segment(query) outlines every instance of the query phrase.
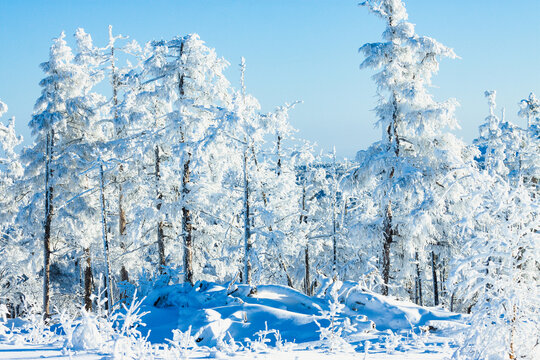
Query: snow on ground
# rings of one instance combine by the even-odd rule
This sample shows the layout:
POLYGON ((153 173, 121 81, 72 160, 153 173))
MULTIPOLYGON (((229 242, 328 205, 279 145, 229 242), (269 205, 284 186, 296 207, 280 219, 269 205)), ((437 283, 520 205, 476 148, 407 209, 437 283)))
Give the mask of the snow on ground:
MULTIPOLYGON (((251 359, 292 360, 327 360, 331 359, 350 360, 360 360, 364 359, 379 360, 441 360, 447 358, 452 352, 429 352, 413 351, 406 353, 400 352, 388 353, 384 352, 368 353, 369 354, 361 353, 325 353, 318 350, 295 350, 286 352, 274 351, 270 351, 263 353, 242 352, 232 355, 227 355, 222 353, 209 351, 197 351, 192 353, 186 358, 193 359, 213 359, 211 358, 244 360, 251 359)), ((47 359, 51 360, 62 359, 95 360, 107 358, 106 354, 94 353, 86 351, 77 351, 63 350, 60 346, 26 345, 22 346, 6 345, 0 345, 0 359, 7 359, 36 360, 47 359)))
POLYGON ((52 329, 57 333, 41 338, 37 337, 41 345, 34 345, 28 339, 36 339, 27 335, 31 330, 19 321, 13 327, 12 334, 0 339, 0 359, 108 359, 113 354, 123 354, 127 358, 149 358, 172 359, 177 358, 206 359, 210 358, 263 359, 442 359, 451 355, 456 345, 456 339, 465 327, 463 315, 451 313, 441 308, 422 307, 370 292, 353 283, 325 284, 317 296, 309 297, 291 288, 275 285, 262 285, 255 287, 244 285, 223 285, 201 282, 193 287, 181 284, 164 287, 151 292, 141 304, 139 312, 150 312, 142 318, 145 327, 121 327, 131 317, 119 316, 113 331, 108 321, 91 318, 88 314, 73 322, 63 321, 64 327, 72 329, 64 332, 60 324, 52 329), (102 340, 81 342, 89 331, 102 340), (100 329, 101 334, 95 335, 96 327, 100 329))

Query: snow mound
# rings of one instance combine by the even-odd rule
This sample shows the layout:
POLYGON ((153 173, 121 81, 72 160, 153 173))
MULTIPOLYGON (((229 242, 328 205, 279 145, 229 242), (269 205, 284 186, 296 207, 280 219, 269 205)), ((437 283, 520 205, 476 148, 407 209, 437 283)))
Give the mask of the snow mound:
POLYGON ((72 334, 71 342, 73 350, 88 350, 95 349, 99 348, 103 340, 100 333, 98 329, 98 325, 95 319, 89 316, 82 317, 81 323, 77 325, 72 334))
MULTIPOLYGON (((212 347, 217 345, 225 339, 233 339, 246 343, 256 340, 253 335, 270 328, 279 332, 282 341, 300 343, 318 341, 320 337, 320 327, 327 327, 330 322, 321 314, 329 309, 331 300, 330 293, 331 282, 327 283, 316 296, 310 297, 294 289, 278 285, 261 285, 257 286, 239 285, 222 285, 206 282, 198 282, 193 287, 187 284, 172 285, 151 291, 144 304, 145 310, 150 312, 145 318, 148 328, 153 329, 148 339, 155 343, 161 343, 173 338, 173 330, 193 333, 198 345, 212 347)), ((462 321, 461 315, 449 312, 441 308, 426 308, 373 293, 362 288, 356 283, 346 281, 339 289, 339 300, 345 307, 339 317, 346 319, 361 333, 369 333, 385 330, 399 331, 416 329, 433 324, 449 324, 462 321)), ((269 339, 269 345, 275 345, 275 339, 269 339)))

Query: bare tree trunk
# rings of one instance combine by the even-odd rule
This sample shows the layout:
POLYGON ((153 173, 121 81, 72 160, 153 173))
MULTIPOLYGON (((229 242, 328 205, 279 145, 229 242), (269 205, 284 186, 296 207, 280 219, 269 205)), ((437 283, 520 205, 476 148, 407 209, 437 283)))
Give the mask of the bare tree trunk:
POLYGON ((434 297, 434 305, 437 306, 439 305, 439 293, 438 282, 436 266, 436 256, 434 252, 434 251, 431 252, 432 268, 433 287, 434 297))
POLYGON ((251 253, 252 249, 251 228, 250 210, 249 191, 249 182, 247 166, 247 158, 248 160, 247 150, 245 150, 243 156, 243 175, 244 197, 244 210, 243 208, 244 215, 244 266, 243 279, 245 284, 251 284, 252 280, 252 268, 251 259, 252 255, 251 253))
POLYGON ((91 298, 93 287, 93 278, 91 262, 91 256, 89 248, 85 248, 84 251, 86 264, 84 272, 84 303, 86 311, 92 311, 92 298, 91 298))
POLYGON ((333 254, 333 265, 332 269, 334 280, 338 279, 337 278, 337 238, 336 234, 337 228, 336 209, 337 205, 337 188, 336 184, 337 178, 336 162, 335 151, 334 147, 333 163, 334 171, 334 187, 332 190, 333 194, 332 195, 332 232, 333 254))
POLYGON ((182 222, 184 241, 184 259, 185 281, 192 285, 194 284, 193 273, 193 255, 192 232, 192 227, 190 211, 187 206, 186 202, 189 191, 188 186, 190 179, 190 159, 191 155, 188 151, 187 158, 184 163, 184 168, 182 182, 183 203, 182 212, 182 222))
MULTIPOLYGON (((113 115, 116 137, 118 139, 123 135, 124 129, 120 127, 118 121, 119 117, 118 108, 118 90, 121 84, 116 66, 115 50, 116 52, 115 43, 116 39, 112 33, 112 26, 109 24, 109 42, 110 52, 111 74, 112 99, 113 107, 113 115)), ((120 164, 115 181, 117 186, 118 194, 118 220, 120 243, 120 245, 124 250, 125 246, 125 241, 127 222, 126 213, 124 207, 124 197, 122 183, 122 174, 124 169, 122 164, 120 164)), ((127 270, 123 264, 121 267, 121 274, 126 273, 127 275, 127 270)))
MULTIPOLYGON (((122 266, 120 272, 120 280, 124 283, 128 283, 129 281, 129 276, 128 272, 124 266, 122 266)), ((127 292, 128 291, 123 290, 119 295, 119 299, 122 300, 126 299, 128 295, 127 292)))
MULTIPOLYGON (((165 248, 164 239, 164 234, 163 230, 164 226, 163 221, 160 219, 158 223, 157 230, 157 243, 158 247, 159 267, 159 273, 163 274, 166 264, 165 248)), ((159 212, 162 206, 163 196, 160 190, 160 160, 159 145, 156 145, 155 150, 155 176, 157 195, 157 209, 159 212)))
POLYGON ((280 254, 279 259, 280 264, 284 271, 287 279, 288 286, 292 288, 294 288, 294 285, 292 279, 289 274, 287 267, 281 255, 280 254))
MULTIPOLYGON (((125 236, 126 232, 126 228, 127 224, 126 215, 124 208, 124 199, 122 185, 118 183, 119 195, 118 193, 119 215, 119 233, 121 237, 125 236)), ((120 165, 119 172, 123 172, 123 167, 124 166, 120 165)))
POLYGON ((510 344, 510 348, 509 359, 513 360, 517 358, 515 353, 514 344, 515 340, 516 314, 516 305, 513 305, 513 315, 511 321, 511 325, 510 344))
MULTIPOLYGON (((119 219, 119 227, 120 245, 123 251, 126 248, 124 239, 126 235, 126 229, 127 225, 126 214, 124 208, 124 204, 123 189, 121 183, 118 183, 118 197, 119 219)), ((121 274, 128 274, 124 264, 122 264, 121 269, 121 274)), ((119 170, 119 174, 121 174, 124 166, 120 165, 119 170)))
POLYGON ((421 279, 421 274, 420 270, 418 252, 415 253, 416 267, 416 297, 415 302, 422 307, 423 303, 422 284, 421 279))
POLYGON ((277 138, 277 158, 278 156, 277 165, 277 174, 278 176, 281 175, 282 165, 280 151, 281 153, 281 137, 278 133, 277 138))
MULTIPOLYGON (((304 250, 305 262, 304 290, 307 296, 311 296, 311 280, 310 269, 309 246, 309 239, 306 239, 306 245, 304 250)), ((307 223, 307 216, 303 214, 306 210, 306 188, 304 183, 302 190, 302 213, 299 219, 300 224, 307 223)))
MULTIPOLYGON (((383 281, 382 294, 387 296, 389 293, 389 286, 391 259, 390 261, 391 251, 391 245, 394 241, 395 232, 393 222, 392 201, 389 199, 384 212, 383 229, 383 250, 382 269, 383 281)), ((394 153, 396 158, 399 157, 399 139, 397 127, 398 119, 398 111, 396 94, 393 92, 392 99, 393 109, 392 122, 387 129, 388 140, 391 148, 393 146, 394 153)), ((388 184, 390 189, 395 170, 394 166, 390 164, 390 168, 388 174, 388 184)))
POLYGON ((54 131, 52 128, 47 135, 46 144, 45 184, 45 211, 44 234, 44 242, 43 291, 43 316, 46 321, 50 316, 50 262, 51 252, 50 248, 51 226, 54 213, 53 202, 54 187, 51 185, 53 173, 52 164, 54 144, 54 131))
POLYGON ((112 279, 110 262, 109 253, 109 244, 107 228, 106 206, 104 192, 104 175, 103 166, 104 165, 100 164, 100 186, 101 208, 102 236, 103 246, 105 265, 105 272, 106 288, 107 300, 106 307, 109 312, 112 310, 112 306, 114 302, 112 285, 112 279))
POLYGON ((305 253, 305 270, 304 287, 306 295, 310 296, 312 295, 311 290, 310 268, 309 249, 309 244, 306 244, 304 251, 305 253))
POLYGON ((383 235, 384 238, 383 243, 382 273, 384 283, 382 289, 382 295, 388 296, 389 292, 389 288, 390 262, 390 251, 391 245, 393 241, 392 216, 392 206, 389 200, 385 213, 383 235))
POLYGON ((336 220, 335 207, 335 203, 334 201, 332 208, 332 234, 333 254, 333 260, 332 267, 333 277, 337 279, 337 248, 336 227, 336 220))

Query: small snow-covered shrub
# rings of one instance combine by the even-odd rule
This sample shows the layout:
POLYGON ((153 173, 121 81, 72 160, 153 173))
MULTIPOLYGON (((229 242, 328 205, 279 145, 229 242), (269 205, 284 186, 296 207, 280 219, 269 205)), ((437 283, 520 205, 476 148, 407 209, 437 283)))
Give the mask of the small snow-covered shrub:
POLYGON ((87 350, 100 348, 103 344, 103 338, 100 329, 100 321, 96 316, 81 309, 82 318, 78 322, 73 331, 69 323, 63 324, 63 328, 66 334, 67 340, 66 338, 67 347, 71 346, 75 350, 87 350), (71 340, 69 335, 72 331, 71 340))
POLYGON ((0 341, 8 338, 9 330, 10 329, 3 324, 7 321, 6 315, 9 313, 7 308, 4 304, 0 304, 0 341))
POLYGON ((400 345, 401 341, 401 336, 398 334, 389 329, 386 334, 389 334, 384 337, 385 348, 387 353, 390 354, 394 352, 396 348, 400 345))
POLYGON ((26 316, 22 318, 24 324, 21 331, 22 339, 25 342, 35 344, 49 344, 53 342, 57 339, 57 335, 49 328, 45 322, 41 313, 37 311, 35 306, 27 305, 26 316))
POLYGON ((73 347, 72 338, 73 338, 74 326, 74 321, 75 321, 74 317, 70 316, 66 311, 60 311, 58 315, 58 320, 65 334, 64 348, 69 348, 73 347))
POLYGON ((128 305, 124 304, 117 305, 109 312, 104 310, 103 306, 106 302, 103 291, 98 291, 98 295, 94 299, 97 305, 94 312, 87 312, 84 308, 80 309, 80 317, 76 319, 71 318, 63 312, 59 314, 59 321, 64 332, 64 348, 76 350, 97 350, 110 355, 110 358, 133 359, 150 359, 154 357, 154 350, 147 338, 142 336, 139 327, 145 326, 141 318, 148 313, 141 311, 141 305, 144 299, 136 300, 136 291, 133 298, 128 305))
POLYGON ((192 327, 190 325, 187 331, 183 332, 178 329, 173 329, 173 340, 167 339, 167 341, 170 345, 170 351, 175 358, 179 358, 188 356, 190 352, 196 348, 197 346, 195 338, 192 334, 191 336, 192 327))
POLYGON ((276 329, 268 329, 267 321, 265 323, 265 329, 259 331, 255 333, 256 339, 254 340, 246 339, 248 346, 249 350, 256 353, 265 352, 270 349, 268 345, 272 340, 267 336, 271 335, 274 337, 275 343, 275 348, 281 352, 286 351, 290 351, 292 348, 292 343, 287 342, 282 340, 281 333, 276 329))
POLYGON ((316 319, 315 322, 319 327, 320 339, 324 347, 327 347, 331 352, 340 351, 353 351, 354 349, 344 337, 346 333, 351 333, 357 330, 348 317, 340 318, 340 315, 346 306, 339 301, 338 289, 339 290, 343 283, 340 281, 335 281, 330 288, 329 310, 322 310, 321 313, 322 318, 329 321, 329 326, 323 327, 316 319))
POLYGON ((226 354, 234 354, 239 351, 243 349, 243 347, 240 343, 236 342, 229 332, 227 332, 224 336, 218 339, 217 347, 218 349, 226 354), (228 339, 226 340, 225 338, 227 335, 228 339))

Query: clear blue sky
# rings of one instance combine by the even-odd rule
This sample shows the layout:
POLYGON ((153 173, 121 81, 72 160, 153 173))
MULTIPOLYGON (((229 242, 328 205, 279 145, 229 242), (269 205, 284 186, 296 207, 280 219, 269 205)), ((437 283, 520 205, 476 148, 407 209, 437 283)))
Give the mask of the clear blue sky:
MULTIPOLYGON (((227 74, 233 84, 238 84, 238 63, 241 56, 247 59, 247 86, 267 111, 285 102, 304 100, 291 114, 291 121, 299 131, 298 136, 317 142, 323 149, 331 149, 334 144, 340 156, 353 157, 356 151, 367 146, 380 137, 380 131, 374 128, 375 88, 370 78, 372 72, 358 69, 362 58, 356 51, 363 43, 379 41, 385 24, 352 0, 94 0, 83 1, 63 0, 0 0, 0 98, 11 108, 6 116, 16 116, 19 130, 29 143, 30 135, 27 126, 35 101, 41 92, 38 83, 43 76, 38 65, 47 59, 51 39, 64 30, 69 36, 79 27, 85 28, 99 45, 106 45, 107 25, 112 24, 116 33, 128 35, 141 43, 151 40, 196 33, 232 64, 227 74)), ((439 76, 434 78, 434 93, 439 100, 454 96, 462 104, 457 113, 462 129, 457 134, 469 143, 477 134, 477 128, 487 114, 487 106, 482 94, 485 89, 497 89, 498 105, 506 107, 507 119, 523 125, 517 118, 518 102, 532 91, 540 94, 540 0, 509 1, 505 0, 407 0, 406 4, 411 22, 417 24, 417 33, 433 37, 456 51, 462 60, 443 60, 439 76)))

